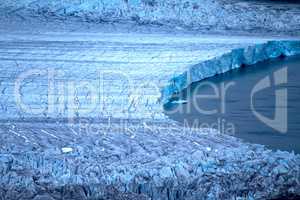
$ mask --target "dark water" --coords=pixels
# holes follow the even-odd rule
[[[263,144],[273,149],[292,151],[300,154],[300,57],[280,58],[250,66],[243,67],[196,83],[180,94],[180,99],[187,100],[188,103],[175,104],[173,103],[166,106],[165,111],[168,116],[188,127],[204,128],[209,127],[216,128],[223,133],[230,134],[243,139],[248,142]],[[252,109],[251,106],[251,92],[256,85],[267,85],[259,81],[265,78],[270,80],[270,87],[264,87],[252,95]],[[279,120],[272,122],[272,127],[259,119],[253,112],[253,107],[259,116],[263,116],[271,120],[275,118],[275,112]],[[284,109],[287,108],[287,120],[284,119]],[[207,99],[200,95],[211,95]],[[287,125],[287,131],[284,130],[285,120]],[[284,72],[285,68],[287,72],[286,81]],[[286,99],[287,106],[282,102]],[[209,114],[202,110],[213,112]],[[280,95],[277,102],[276,95]],[[273,72],[278,72],[276,77]],[[285,90],[287,94],[285,98],[284,94]]]

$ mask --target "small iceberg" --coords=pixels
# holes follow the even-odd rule
[[[62,150],[62,153],[70,153],[74,150],[72,148],[68,147],[64,147],[60,150]]]

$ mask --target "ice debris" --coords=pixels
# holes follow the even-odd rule
[[[73,148],[68,147],[64,147],[61,149],[63,153],[71,153],[73,150]]]

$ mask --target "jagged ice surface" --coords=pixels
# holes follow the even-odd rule
[[[26,15],[27,11],[33,12],[33,15],[57,16],[63,19],[68,16],[75,16],[83,20],[100,22],[107,21],[111,22],[126,21],[133,21],[139,24],[152,23],[162,25],[166,25],[178,28],[224,31],[225,30],[230,30],[260,32],[279,32],[297,35],[300,25],[300,7],[296,4],[282,4],[262,3],[251,1],[237,1],[229,2],[221,0],[187,0],[183,1],[177,0],[86,0],[75,1],[67,0],[9,0],[11,1],[1,0],[0,5],[4,12],[13,13],[18,13],[21,17]]]

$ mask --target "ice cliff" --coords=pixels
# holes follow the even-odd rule
[[[171,101],[177,98],[176,95],[184,89],[193,83],[213,76],[217,74],[220,74],[242,66],[250,65],[270,59],[282,56],[291,56],[300,54],[300,41],[269,41],[269,42],[246,47],[242,48],[235,49],[229,52],[222,55],[206,61],[190,66],[181,74],[172,78],[166,86],[162,90],[162,95],[161,100],[164,105]]]

